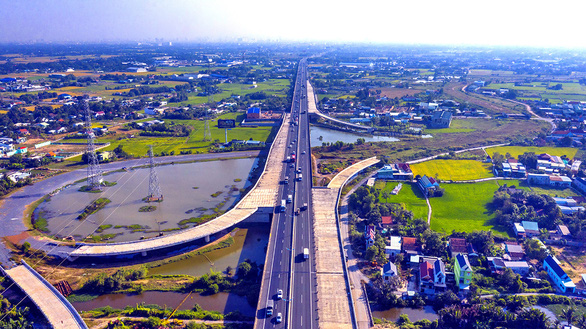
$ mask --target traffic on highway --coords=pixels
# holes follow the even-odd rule
[[[272,222],[266,266],[269,270],[265,275],[270,275],[267,284],[263,285],[257,315],[256,328],[317,328],[317,310],[315,264],[313,260],[313,239],[311,207],[311,167],[309,129],[309,120],[307,112],[307,72],[306,63],[303,59],[299,65],[291,110],[290,123],[286,156],[283,160],[283,170],[279,192],[280,201],[276,207]]]

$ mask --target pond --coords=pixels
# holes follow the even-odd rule
[[[415,322],[423,319],[427,319],[431,321],[438,319],[438,314],[434,311],[432,306],[427,306],[418,309],[410,308],[393,308],[386,310],[382,310],[372,311],[373,316],[377,318],[383,318],[392,321],[398,320],[400,315],[405,314],[409,316],[410,321]]]
[[[358,138],[364,138],[366,142],[395,142],[400,140],[394,137],[382,136],[363,135],[350,132],[329,129],[321,127],[315,126],[310,126],[310,138],[312,147],[319,146],[326,142],[333,143],[337,141],[341,141],[345,143],[355,143]]]
[[[235,159],[231,160],[202,162],[157,166],[156,171],[164,199],[164,202],[145,203],[142,199],[149,193],[149,168],[132,169],[107,175],[103,178],[109,182],[117,182],[114,186],[105,187],[101,193],[90,193],[78,191],[81,186],[86,185],[85,181],[65,188],[52,197],[50,201],[42,203],[35,211],[35,216],[43,216],[47,221],[49,234],[62,238],[72,236],[79,240],[91,234],[102,225],[112,225],[101,232],[95,233],[117,235],[110,240],[116,242],[137,240],[143,237],[154,237],[161,231],[177,230],[181,220],[215,213],[212,209],[227,210],[240,198],[240,189],[250,184],[248,180],[249,174],[257,164],[257,159]],[[101,197],[110,199],[111,203],[83,220],[75,219],[91,202]],[[153,205],[157,208],[151,212],[138,212],[144,205]],[[190,223],[189,227],[195,225]]]
[[[186,275],[199,276],[210,272],[210,270],[224,272],[228,266],[235,270],[238,265],[246,259],[250,259],[258,264],[264,264],[266,251],[270,230],[270,226],[267,224],[263,225],[252,225],[247,228],[239,229],[233,236],[235,241],[230,247],[214,250],[203,255],[199,255],[171,263],[149,269],[149,275],[177,275],[182,274]]]
[[[78,312],[85,311],[107,306],[117,309],[123,309],[127,306],[135,306],[142,303],[146,305],[150,304],[154,304],[172,309],[178,306],[187,295],[186,293],[169,292],[159,291],[149,291],[139,294],[108,294],[102,295],[93,300],[81,302],[73,302],[72,304]],[[243,315],[250,316],[255,316],[255,308],[250,305],[245,297],[227,293],[219,293],[212,295],[206,295],[192,294],[179,308],[179,310],[187,310],[192,309],[197,303],[205,310],[221,312],[225,314],[235,311],[240,311]]]

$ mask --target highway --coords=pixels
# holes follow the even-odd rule
[[[306,63],[303,59],[299,65],[291,112],[291,121],[296,123],[291,126],[286,157],[291,157],[295,151],[296,162],[288,162],[284,158],[283,183],[288,176],[288,184],[281,184],[279,194],[286,205],[285,211],[280,211],[280,202],[273,217],[265,273],[269,278],[264,278],[255,328],[317,328],[317,311],[315,265],[313,259],[312,225],[310,196],[311,186],[309,131],[307,108],[307,92],[305,88],[307,76]],[[266,317],[267,300],[274,300],[273,316]],[[276,298],[278,289],[283,289],[283,299]],[[303,253],[306,247],[309,251],[309,259],[305,259]],[[276,320],[278,313],[282,313],[282,322],[278,324]],[[289,195],[292,195],[292,202],[287,201]],[[299,171],[303,179],[298,181]]]

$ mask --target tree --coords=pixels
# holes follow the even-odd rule
[[[246,262],[243,262],[238,265],[237,272],[238,277],[241,278],[247,277],[250,273],[251,269],[252,268],[250,264]]]
[[[441,235],[438,233],[429,229],[428,229],[423,233],[422,237],[425,247],[425,255],[442,256],[445,252],[445,246],[441,238]]]
[[[518,315],[517,320],[520,328],[543,329],[549,329],[549,322],[546,315],[538,309],[530,308],[524,310]]]
[[[366,250],[365,259],[371,262],[374,262],[376,259],[379,253],[379,249],[376,245],[372,245]]]
[[[572,306],[566,309],[562,309],[561,313],[561,317],[563,317],[571,326],[577,319],[576,308]]]

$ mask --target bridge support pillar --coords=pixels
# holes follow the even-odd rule
[[[208,243],[210,242],[210,235],[206,235],[208,236],[205,236],[205,242]]]
[[[141,252],[142,257],[143,256],[147,256],[147,252],[146,251],[142,251],[144,252]]]

